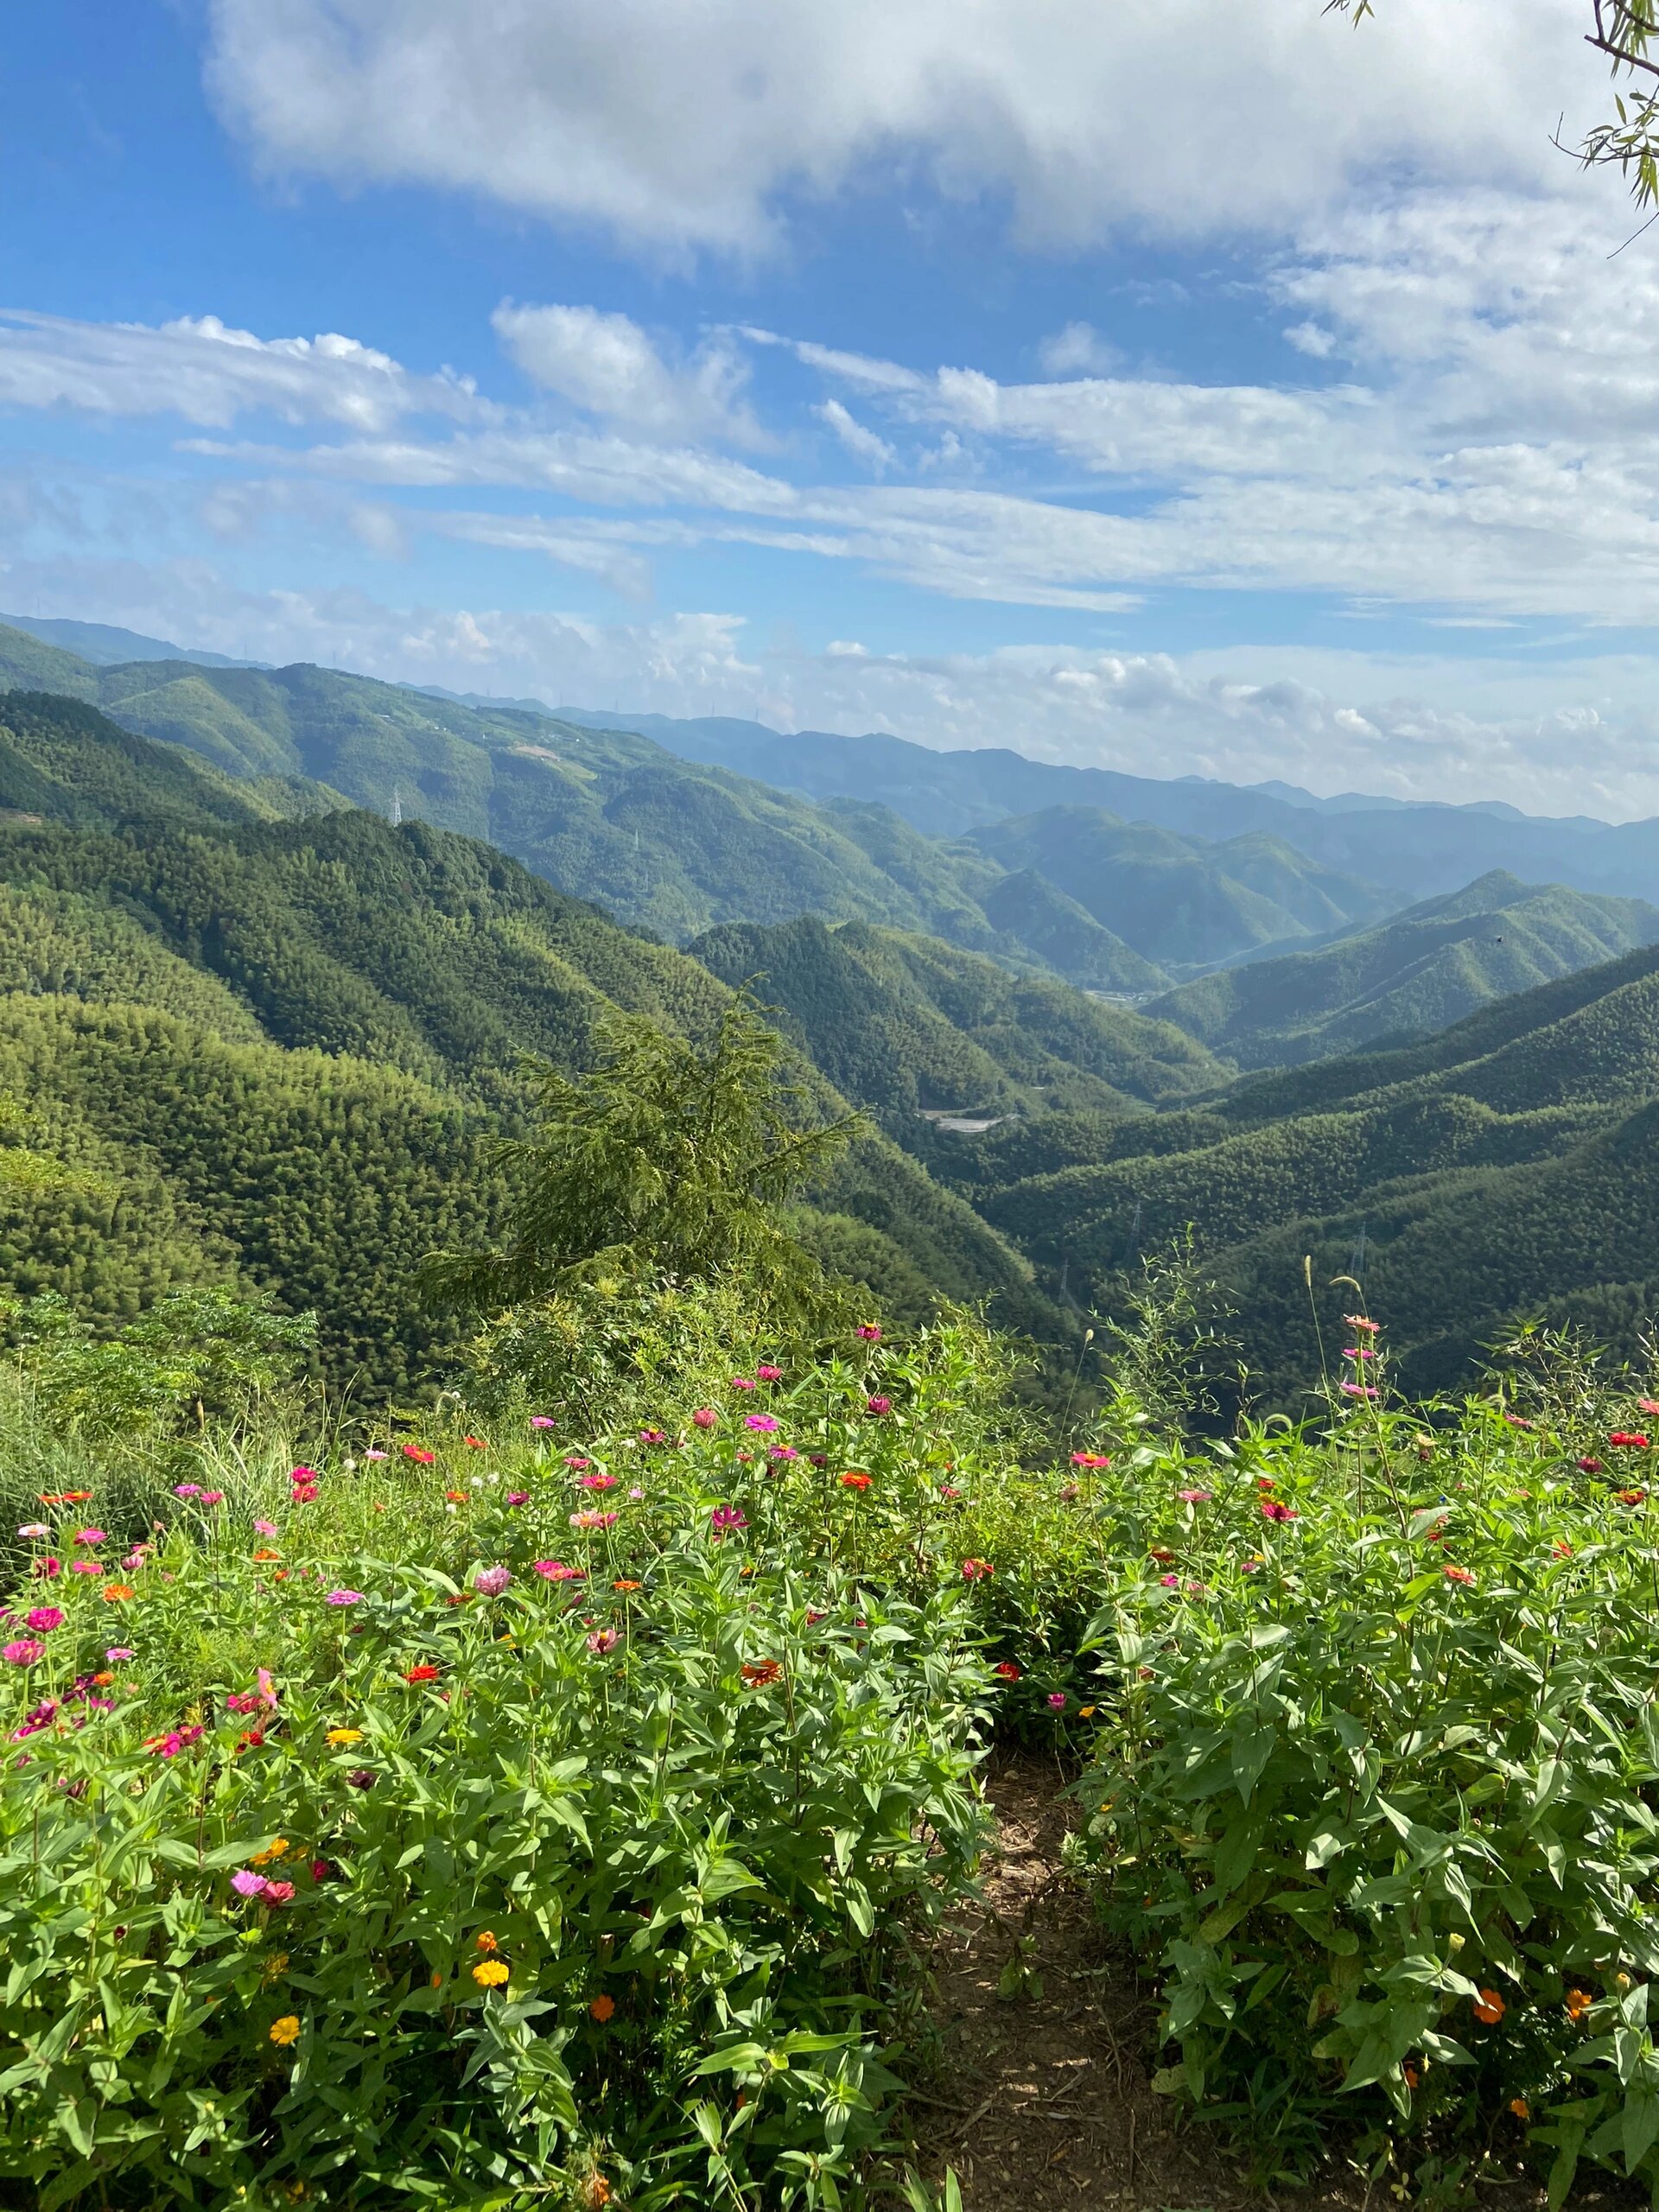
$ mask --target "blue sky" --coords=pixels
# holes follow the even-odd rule
[[[1547,143],[1565,99],[1570,129],[1599,113],[1605,85],[1580,44],[1578,0],[1392,0],[1357,34],[1291,0],[1244,0],[1224,16],[1185,0],[847,0],[835,11],[726,0],[45,0],[8,29],[0,174],[0,607],[117,622],[197,645],[580,704],[758,714],[777,726],[870,729],[1136,768],[1454,798],[1500,795],[1541,811],[1659,812],[1655,626],[1659,607],[1659,231],[1608,260],[1635,224],[1615,185],[1582,176]]]

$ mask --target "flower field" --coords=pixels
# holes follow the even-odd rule
[[[896,2107],[931,1928],[967,1894],[984,1827],[974,1769],[998,1729],[1054,1747],[1079,1777],[1076,1870],[1163,1996],[1160,2087],[1228,2127],[1263,2179],[1311,2174],[1331,2147],[1426,2201],[1450,2201],[1492,2157],[1536,2166],[1559,2202],[1585,2160],[1650,2178],[1659,2163],[1659,2068],[1644,2010],[1658,1960],[1659,1730],[1652,1708],[1659,1589],[1644,1405],[1627,1392],[1397,1410],[1375,1352],[1319,1420],[1188,1440],[1120,1391],[1084,1447],[1041,1451],[1008,1412],[1007,1355],[975,1326],[951,1323],[896,1349],[871,1331],[821,1357],[664,1381],[655,1418],[581,1435],[560,1413],[497,1406],[296,1447],[276,1422],[137,1448],[19,1442],[3,1663],[7,1754],[0,1799],[0,2191],[41,2206],[842,2207],[906,2202]]]

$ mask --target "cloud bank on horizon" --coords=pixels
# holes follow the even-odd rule
[[[170,312],[133,316],[128,284],[88,266],[73,299],[0,313],[0,598],[15,610],[108,620],[219,650],[582,705],[725,714],[1121,766],[1627,816],[1658,812],[1659,254],[1609,180],[1580,176],[1548,143],[1565,98],[1598,112],[1605,79],[1581,51],[1576,0],[1395,0],[1359,34],[1267,0],[1216,15],[1188,0],[852,0],[841,10],[569,0],[212,0],[197,98],[225,128],[188,156],[221,193],[178,241]],[[200,297],[190,270],[318,205],[362,261],[351,332],[289,336],[283,309],[342,289],[303,269]],[[430,254],[430,282],[412,294],[380,276],[388,229]]]

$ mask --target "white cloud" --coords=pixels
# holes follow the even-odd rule
[[[415,413],[474,419],[485,411],[470,381],[448,375],[414,376],[385,353],[336,334],[269,340],[225,325],[215,315],[179,319],[156,327],[129,324],[99,324],[11,309],[0,312],[0,405],[39,409],[60,408],[116,416],[176,415],[198,426],[226,427],[242,415],[265,411],[289,423],[327,423],[372,434]]]
[[[880,474],[898,458],[893,446],[859,422],[840,401],[831,398],[815,408],[814,412],[828,425],[848,452]]]
[[[519,306],[505,301],[493,315],[493,326],[512,358],[534,382],[586,410],[645,435],[671,440],[704,438],[753,445],[766,442],[741,396],[747,377],[747,364],[725,339],[706,341],[687,362],[670,364],[640,327],[626,315],[570,305]]]
[[[1039,359],[1046,373],[1052,377],[1110,374],[1123,365],[1123,353],[1086,321],[1073,321],[1044,340],[1039,348]]]
[[[612,0],[211,0],[208,82],[223,116],[270,170],[459,189],[550,218],[596,224],[653,251],[765,250],[780,236],[790,193],[831,194],[895,157],[921,168],[947,195],[1007,194],[1026,236],[1066,245],[1124,226],[1172,236],[1289,226],[1340,196],[1349,182],[1405,167],[1452,179],[1534,180],[1557,160],[1547,140],[1563,104],[1602,99],[1605,73],[1581,46],[1578,0],[1530,0],[1519,21],[1512,0],[1396,0],[1357,33],[1274,0],[1219,9],[1202,0],[844,0],[838,7],[778,6],[773,0],[633,0],[622,18]]]

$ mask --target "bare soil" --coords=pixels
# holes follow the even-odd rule
[[[982,1901],[949,1928],[935,1964],[937,2063],[908,2107],[921,2171],[936,2186],[950,2166],[960,2182],[964,2212],[1262,2212],[1263,2196],[1247,2190],[1215,2139],[1202,2128],[1177,2126],[1178,2108],[1151,2089],[1148,2056],[1156,2008],[1151,1987],[1103,1946],[1085,1894],[1062,1870],[1061,1846],[1077,1810],[1054,1763],[1019,1752],[1001,1758],[986,1777],[1001,1835],[982,1871]],[[1360,2204],[1358,2190],[1309,2196],[1298,2212]]]

